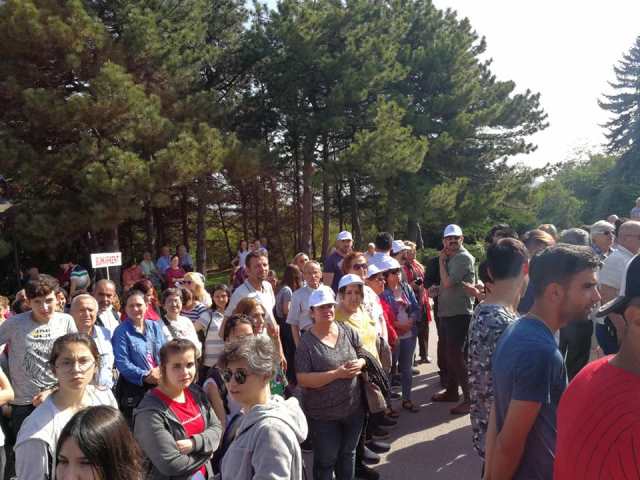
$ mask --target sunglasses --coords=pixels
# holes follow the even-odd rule
[[[361,263],[357,264],[353,264],[352,266],[352,269],[357,270],[366,270],[368,267],[367,263]]]
[[[246,383],[247,378],[250,374],[244,369],[240,368],[234,371],[227,368],[222,371],[222,377],[225,383],[230,383],[233,377],[237,384],[242,385]]]
[[[185,280],[181,283],[186,284],[191,284],[194,283],[190,280]]]

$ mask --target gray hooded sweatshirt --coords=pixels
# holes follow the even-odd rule
[[[302,460],[300,443],[306,439],[308,431],[306,419],[297,399],[291,398],[286,401],[278,396],[273,396],[267,404],[255,406],[242,419],[235,438],[224,456],[221,466],[221,480],[302,480]]]

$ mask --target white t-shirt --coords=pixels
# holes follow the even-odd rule
[[[171,326],[171,329],[162,321],[162,326],[163,332],[166,338],[167,342],[175,338],[181,338],[189,340],[196,346],[196,357],[200,357],[202,348],[192,321],[188,318],[179,314],[176,320],[172,321],[167,318]],[[171,330],[175,330],[176,335],[174,336]]]
[[[307,286],[300,288],[294,292],[291,301],[291,305],[287,316],[286,323],[288,324],[297,326],[301,331],[310,328],[313,324],[310,314],[309,301],[310,296],[314,290]]]
[[[631,252],[619,244],[617,249],[610,254],[605,261],[600,273],[599,271],[598,281],[600,285],[605,285],[614,288],[618,291],[620,291],[622,284],[625,268],[627,264],[634,256]]]
[[[53,395],[51,395],[25,419],[19,432],[14,449],[15,453],[16,475],[21,480],[41,480],[45,478],[55,479],[56,457],[56,444],[63,429],[71,418],[77,412],[70,409],[60,411],[53,401]],[[117,403],[110,389],[94,387],[93,385],[88,385],[85,392],[84,404],[88,407],[92,406],[105,405],[117,408]],[[51,473],[49,469],[49,455],[52,460]]]
[[[275,304],[275,298],[271,284],[265,281],[262,282],[262,291],[258,291],[250,284],[248,280],[245,280],[233,293],[225,312],[225,317],[230,317],[238,304],[241,300],[250,296],[255,296],[265,310],[266,316],[266,321],[270,322],[274,326],[276,322],[273,316],[273,311]]]

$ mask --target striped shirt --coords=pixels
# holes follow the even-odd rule
[[[188,318],[195,323],[207,310],[206,306],[200,302],[196,301],[192,309],[188,311],[183,309],[180,314],[181,315]]]
[[[202,326],[206,335],[204,349],[204,353],[203,364],[208,367],[211,367],[215,365],[224,348],[224,343],[220,336],[220,327],[222,324],[224,318],[223,314],[217,311],[208,310],[196,320],[196,323]]]

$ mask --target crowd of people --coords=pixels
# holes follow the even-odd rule
[[[465,247],[463,229],[454,223],[444,228],[440,254],[421,264],[414,244],[381,231],[364,251],[356,251],[349,231],[341,231],[323,265],[301,252],[286,266],[280,279],[270,267],[266,239],[241,243],[228,284],[206,287],[206,275],[196,272],[185,245],[172,254],[167,246],[155,262],[147,251],[140,263],[130,262],[122,272],[121,286],[104,278],[93,283],[88,270],[74,263],[63,264],[57,279],[31,267],[13,301],[0,296],[0,403],[3,407],[0,456],[0,478],[41,479],[292,479],[339,480],[380,478],[373,466],[392,446],[386,440],[401,415],[417,415],[423,407],[411,397],[418,364],[432,362],[428,347],[433,322],[438,335],[436,356],[441,391],[433,395],[432,402],[451,402],[450,415],[470,415],[473,434],[469,440],[482,460],[481,479],[553,479],[640,478],[635,448],[640,428],[633,402],[640,388],[640,221],[610,217],[586,227],[560,231],[550,224],[519,234],[506,224],[495,225],[486,235],[485,257],[480,264]],[[301,452],[313,452],[312,462]]]

